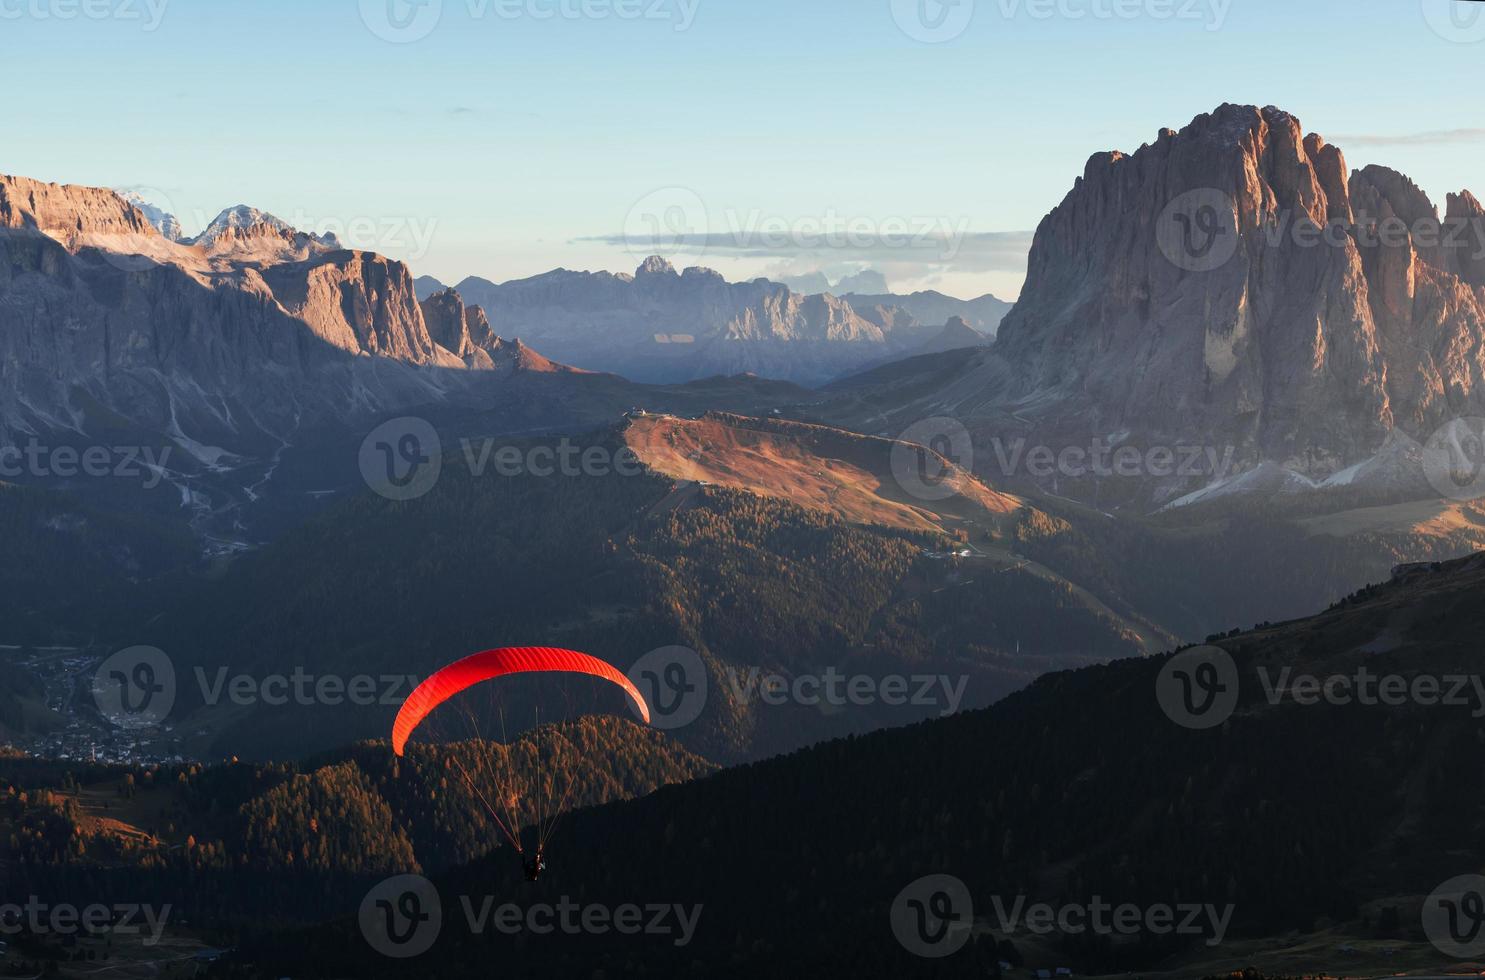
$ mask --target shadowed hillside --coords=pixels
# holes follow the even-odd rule
[[[1224,639],[1237,696],[1228,720],[1205,731],[1183,727],[1163,710],[1158,680],[1171,658],[1129,661],[1049,676],[990,710],[829,744],[623,804],[577,814],[555,844],[551,882],[527,892],[502,877],[503,866],[482,864],[438,880],[447,908],[459,894],[487,895],[521,904],[579,894],[586,902],[669,902],[704,906],[695,940],[682,950],[661,939],[590,936],[518,939],[528,977],[602,969],[618,975],[677,975],[688,970],[729,977],[986,975],[975,948],[932,964],[909,954],[894,938],[888,917],[896,896],[922,875],[950,874],[973,895],[977,934],[1010,943],[1026,966],[1070,965],[1081,975],[1133,971],[1195,977],[1255,965],[1280,976],[1313,973],[1335,963],[1336,946],[1349,946],[1356,971],[1435,969],[1443,965],[1420,925],[1424,898],[1450,878],[1485,867],[1479,832],[1485,795],[1477,757],[1485,732],[1477,705],[1305,703],[1299,682],[1271,703],[1264,684],[1269,674],[1354,675],[1361,666],[1417,687],[1418,678],[1477,675],[1483,665],[1477,638],[1485,624],[1485,560],[1476,558],[1438,568],[1418,567],[1312,618]],[[1032,902],[1201,903],[1232,911],[1220,944],[1201,935],[1007,935],[994,918],[994,901],[1020,897]],[[253,956],[298,975],[411,975],[360,946],[354,925],[307,936],[309,953],[284,955],[265,947]],[[447,976],[477,976],[483,948],[456,914],[417,969]]]

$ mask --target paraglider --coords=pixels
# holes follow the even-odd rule
[[[628,678],[611,665],[592,656],[574,651],[547,647],[520,647],[496,649],[473,655],[439,671],[422,683],[409,697],[400,710],[393,729],[393,751],[403,757],[409,737],[435,709],[453,697],[477,684],[500,677],[524,673],[551,672],[584,674],[606,680],[618,685],[629,695],[645,723],[651,722],[649,708],[642,695]]]
[[[649,706],[629,678],[607,662],[577,651],[547,647],[516,647],[490,650],[465,658],[435,673],[414,690],[400,710],[393,727],[392,747],[396,756],[405,758],[410,738],[436,710],[460,694],[486,682],[521,674],[566,674],[596,678],[622,688],[646,725],[650,722]],[[537,841],[533,856],[528,861],[522,841],[522,823],[516,814],[515,793],[490,784],[495,778],[475,779],[460,760],[458,752],[450,752],[445,761],[461,776],[473,799],[477,799],[522,859],[522,870],[527,882],[536,882],[547,869],[544,852],[552,827],[543,823],[542,814],[549,812],[543,801],[538,800],[536,825]],[[567,801],[566,795],[550,815],[554,823]],[[491,803],[492,798],[505,804],[505,816]],[[545,769],[539,752],[537,759],[539,769]],[[544,783],[538,781],[538,792],[544,791]]]

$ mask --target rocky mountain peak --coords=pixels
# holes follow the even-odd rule
[[[0,175],[0,228],[38,232],[55,239],[71,250],[101,241],[161,239],[160,235],[143,211],[111,190],[49,183],[23,177]]]
[[[173,242],[182,242],[185,238],[182,227],[175,215],[169,213],[149,202],[134,190],[119,193],[123,200],[137,208],[163,237]]]
[[[651,255],[638,268],[635,274],[636,279],[659,276],[670,277],[676,277],[678,273],[673,264],[663,257],[658,255]]]
[[[271,214],[246,205],[239,205],[222,211],[200,235],[189,242],[211,253],[247,250],[263,247],[285,246],[292,249],[340,249],[340,243],[334,235],[321,235],[299,231],[286,222]]]
[[[430,337],[443,348],[458,357],[465,358],[475,347],[470,335],[468,311],[460,294],[455,289],[446,289],[421,301],[421,307]]]
[[[464,362],[465,366],[474,370],[518,370],[544,373],[570,371],[566,366],[552,362],[527,346],[519,339],[506,341],[495,333],[485,312],[479,305],[467,305],[457,289],[450,288],[422,300],[421,307],[429,335],[438,346]]]
[[[726,279],[720,272],[706,267],[694,266],[685,269],[681,276],[683,283],[691,286],[726,285]]]
[[[999,352],[1012,363],[1015,397],[1036,396],[1050,411],[1102,432],[1130,431],[1238,445],[1250,463],[1268,460],[1322,478],[1369,455],[1399,426],[1424,439],[1445,418],[1485,407],[1485,269],[1479,249],[1448,243],[1435,206],[1413,180],[1379,165],[1349,174],[1342,151],[1317,134],[1304,135],[1298,118],[1274,107],[1225,105],[1127,155],[1112,151],[1091,156],[1083,177],[1037,229],[1022,298],[1001,326]],[[1451,195],[1448,214],[1465,219],[1481,213],[1475,197]]]

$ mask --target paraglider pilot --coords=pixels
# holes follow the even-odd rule
[[[523,862],[523,869],[527,882],[536,882],[546,869],[546,864],[542,853],[539,849],[529,862]]]

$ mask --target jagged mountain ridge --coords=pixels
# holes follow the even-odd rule
[[[1462,248],[1429,247],[1412,240],[1438,214],[1425,195],[1403,175],[1375,165],[1349,175],[1340,149],[1303,130],[1298,120],[1280,110],[1227,105],[1129,156],[1116,152],[1093,156],[1076,187],[1038,229],[1022,301],[1002,325],[1000,354],[1023,370],[1016,394],[1066,392],[1066,401],[1084,399],[1092,416],[1106,431],[1128,428],[1222,433],[1242,443],[1254,460],[1269,459],[1311,476],[1327,476],[1372,454],[1398,426],[1423,439],[1449,416],[1478,408],[1485,367],[1485,294],[1478,287],[1485,260]],[[1175,197],[1211,188],[1233,203],[1238,246],[1231,259],[1210,270],[1180,268],[1148,232]],[[1413,230],[1398,244],[1367,244],[1361,228],[1398,218]],[[1337,223],[1347,234],[1334,244],[1306,245],[1293,231],[1303,223]],[[1449,195],[1446,217],[1485,217],[1473,196]],[[1173,411],[1191,421],[1174,425]]]
[[[1001,325],[993,351],[951,355],[853,382],[851,394],[823,416],[858,425],[905,424],[936,415],[958,416],[983,440],[1021,436],[1052,447],[1087,446],[1094,437],[1137,445],[1232,447],[1236,474],[1269,462],[1318,484],[1365,463],[1399,441],[1422,445],[1450,418],[1485,415],[1485,211],[1468,191],[1449,195],[1441,215],[1415,183],[1379,165],[1349,173],[1341,151],[1279,109],[1225,105],[1131,153],[1095,153],[1063,201],[1043,220],[1034,239],[1025,289]],[[1213,240],[1230,251],[1184,255],[1180,222],[1217,222]],[[1200,480],[1146,486],[1145,499],[1158,504],[1206,485]],[[1201,226],[1191,225],[1191,243],[1203,246]]]
[[[948,310],[942,319],[923,319],[892,297],[839,297],[826,293],[805,295],[766,279],[732,284],[716,271],[695,266],[680,272],[658,255],[646,260],[633,275],[557,270],[532,278],[499,284],[472,276],[455,287],[468,301],[484,308],[501,335],[523,337],[559,360],[589,369],[611,371],[641,381],[666,382],[745,372],[807,384],[820,383],[888,357],[905,355],[941,331],[957,300],[908,297],[926,311]],[[967,306],[977,316],[984,315],[975,301]]]
[[[126,416],[194,431],[199,438],[254,427],[282,435],[306,416],[338,417],[436,398],[451,382],[417,368],[465,368],[461,361],[431,340],[406,265],[373,253],[339,248],[332,240],[299,232],[252,209],[229,209],[196,239],[177,241],[166,238],[140,209],[109,190],[48,184],[20,177],[0,177],[0,379],[6,428],[82,427],[86,409],[79,393]]]
[[[195,238],[182,237],[172,216],[105,189],[61,185],[5,175],[0,186],[0,435],[62,429],[81,433],[100,406],[141,426],[187,436],[196,443],[238,439],[250,430],[272,445],[302,426],[367,418],[416,405],[458,401],[476,407],[488,403],[489,385],[511,370],[558,375],[582,374],[496,333],[484,311],[448,289],[419,299],[418,286],[406,264],[372,252],[343,248],[334,236],[303,232],[268,214],[243,205],[226,209]],[[614,412],[644,399],[635,391]],[[847,322],[845,330],[871,329]]]
[[[519,339],[508,341],[496,335],[482,307],[466,305],[456,290],[447,288],[429,296],[420,303],[430,334],[439,345],[461,359],[471,369],[485,371],[507,371],[516,370],[543,373],[583,373],[573,368],[551,361],[528,347]]]
[[[948,324],[956,317],[962,319],[973,329],[993,337],[1004,318],[1014,305],[989,294],[970,300],[961,300],[934,290],[925,290],[906,295],[846,293],[843,298],[855,308],[869,310],[876,307],[899,307],[924,324]]]

